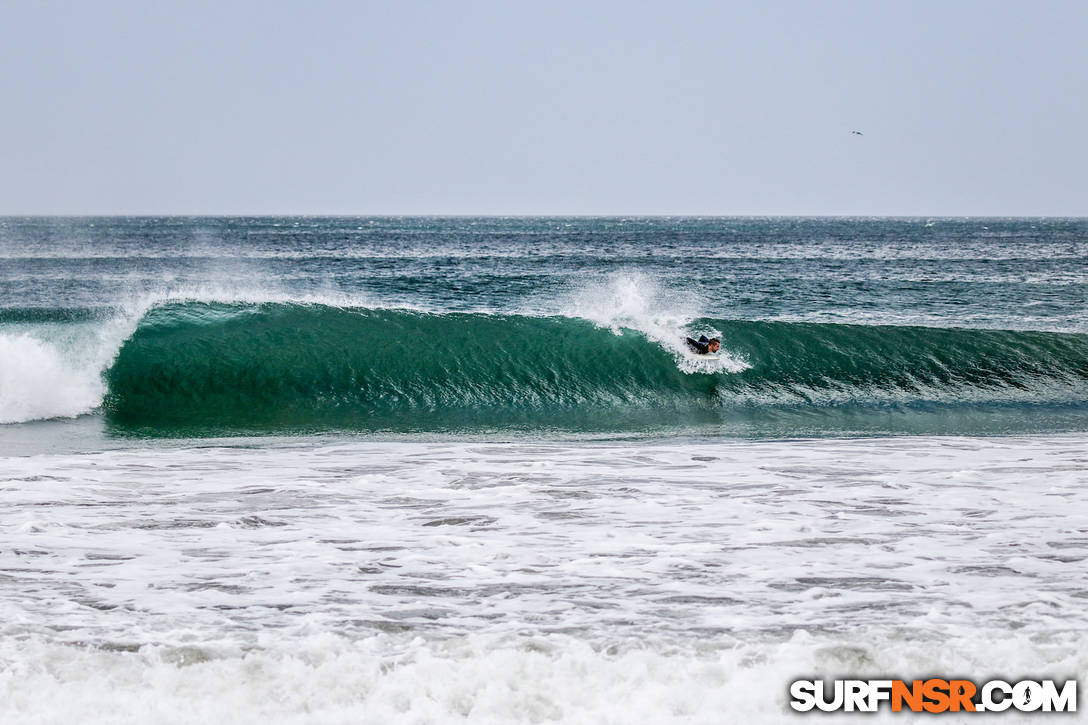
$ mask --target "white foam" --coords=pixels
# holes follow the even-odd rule
[[[99,371],[93,362],[86,364],[72,359],[56,346],[26,333],[16,334],[0,333],[0,424],[59,417],[72,417],[88,412],[98,406],[105,391]]]
[[[787,717],[787,682],[803,676],[1070,678],[1088,670],[1087,575],[1085,435],[1006,438],[909,438],[797,441],[706,441],[602,444],[271,440],[230,447],[174,447],[0,458],[0,722],[232,723],[483,722],[780,722]],[[902,715],[884,712],[874,719],[900,723]],[[994,722],[1021,722],[1014,712]]]
[[[1063,647],[1040,645],[1021,635],[990,643],[956,637],[937,644],[875,632],[852,638],[813,637],[801,631],[788,640],[770,644],[740,643],[716,636],[700,642],[630,642],[604,647],[564,635],[507,638],[473,635],[445,639],[380,635],[354,642],[335,635],[319,635],[242,652],[223,652],[223,648],[146,646],[132,653],[47,643],[37,639],[0,642],[0,720],[27,725],[65,722],[127,724],[216,722],[306,725],[370,723],[641,723],[804,722],[814,717],[789,710],[787,683],[818,674],[844,678],[871,678],[969,675],[974,681],[1025,676],[1063,681],[1077,677],[1088,664],[1085,635],[1071,636]],[[1032,718],[1015,712],[973,715],[971,722],[1020,723]],[[885,705],[879,713],[859,716],[866,722],[901,722],[904,716]],[[818,715],[820,722],[858,722],[858,714]]]
[[[728,339],[722,341],[722,349],[716,358],[695,355],[687,348],[684,337],[705,334],[709,337],[721,337],[721,332],[713,328],[689,329],[692,322],[699,316],[700,302],[693,294],[664,289],[655,278],[635,270],[611,275],[603,281],[594,281],[573,291],[562,305],[563,314],[588,320],[619,335],[626,330],[638,331],[673,355],[679,368],[686,373],[740,372],[751,367],[741,356],[728,352]]]

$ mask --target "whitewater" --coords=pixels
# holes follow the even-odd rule
[[[801,718],[788,708],[788,682],[798,678],[967,676],[973,679],[1085,679],[1088,584],[1088,226],[1083,220],[1043,219],[346,218],[0,218],[0,655],[0,721],[25,723],[352,722],[778,722]],[[720,336],[724,354],[714,361],[691,354],[682,338]],[[1007,713],[969,720],[1018,722],[1032,717]]]
[[[0,498],[8,514],[1,525],[0,714],[9,722],[193,722],[228,718],[240,722],[663,722],[779,721],[788,717],[785,682],[814,673],[856,676],[950,672],[979,676],[1079,678],[1088,664],[1085,648],[1088,538],[1084,439],[1077,436],[1041,438],[612,443],[309,442],[166,447],[5,459],[0,466]]]

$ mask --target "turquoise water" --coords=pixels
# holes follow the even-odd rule
[[[0,345],[5,351],[0,420],[7,424],[90,416],[111,436],[202,436],[319,433],[557,433],[760,436],[1088,431],[1088,221],[1065,219],[328,218],[8,218],[0,222]],[[714,362],[688,354],[680,340],[703,333],[723,338],[723,359]]]

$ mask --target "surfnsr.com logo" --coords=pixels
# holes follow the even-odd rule
[[[866,680],[856,679],[834,680],[828,688],[823,680],[797,680],[790,684],[790,707],[799,712],[819,711],[874,712],[886,703],[895,712],[903,711],[936,713],[953,712],[1000,712],[1012,709],[1024,712],[1075,712],[1077,703],[1077,680],[1068,680],[1059,686],[1054,680],[1024,680],[1012,683],[1001,680],[991,680],[979,685],[969,680],[931,678],[924,680],[874,679]]]

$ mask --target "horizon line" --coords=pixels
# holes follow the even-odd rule
[[[161,213],[6,213],[0,213],[0,219],[36,219],[142,218],[146,219],[163,218],[410,218],[463,218],[551,219],[562,218],[603,219],[629,218],[650,219],[752,219],[767,218],[790,219],[1055,219],[1087,220],[1088,214],[905,214],[855,213],[844,214],[768,213],[723,214],[719,213],[443,213],[328,213],[301,212]]]

